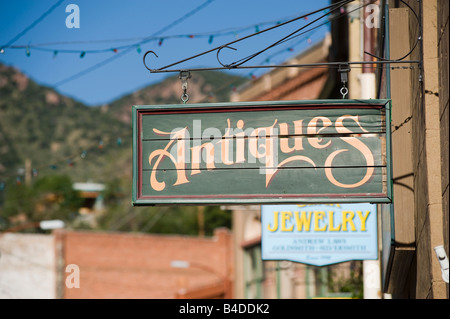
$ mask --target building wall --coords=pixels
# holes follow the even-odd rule
[[[449,1],[445,0],[438,0],[437,38],[438,52],[439,84],[439,116],[440,120],[441,148],[441,172],[442,176],[441,181],[443,214],[442,221],[442,229],[444,236],[444,246],[448,257],[449,255],[449,207],[450,203],[449,198],[449,139],[449,124],[450,120],[449,113],[449,27],[448,23],[449,19]],[[446,298],[449,298],[449,286],[447,283],[446,288]]]
[[[308,265],[286,261],[261,261],[259,256],[261,244],[261,211],[259,206],[226,206],[233,211],[233,228],[235,260],[236,265],[234,294],[236,298],[303,299],[319,296],[331,295],[327,289],[327,271],[331,272],[340,279],[349,279],[351,262],[343,263],[327,267],[313,267]],[[335,82],[328,68],[278,68],[237,89],[233,96],[232,101],[306,100],[326,98],[327,84]],[[317,44],[290,60],[288,64],[300,64],[324,62],[330,59],[331,36],[327,35],[323,41]],[[256,264],[251,264],[252,257]]]
[[[246,290],[245,283],[246,279],[245,266],[245,254],[243,245],[248,246],[252,244],[259,244],[261,236],[260,211],[260,206],[227,206],[227,209],[233,210],[232,211],[233,245],[235,268],[234,294],[235,298],[240,299],[246,298]]]
[[[19,234],[7,233],[0,235],[0,299],[51,299],[55,298],[55,282],[56,284],[54,249],[54,239],[52,235],[30,234]]]
[[[410,89],[411,119],[410,128],[412,144],[412,150],[403,154],[412,158],[414,204],[414,233],[409,235],[415,239],[415,255],[409,271],[397,274],[407,279],[404,287],[397,287],[397,296],[421,299],[433,299],[448,298],[448,285],[442,280],[440,266],[434,251],[435,246],[444,245],[448,256],[448,179],[448,35],[448,1],[433,0],[419,1],[409,0],[405,2],[419,15],[423,28],[423,33],[417,47],[407,59],[424,61],[422,65],[414,65],[411,71],[409,83]],[[406,9],[410,12],[408,29],[404,34],[409,34],[409,41],[412,46],[419,37],[419,25],[415,17],[409,8],[401,2],[395,1],[388,1],[391,8],[397,7]],[[400,269],[404,261],[400,260],[392,265],[392,269]],[[411,231],[396,225],[395,233]],[[394,193],[394,201],[403,200]],[[405,55],[409,49],[405,48]]]
[[[310,100],[317,99],[325,84],[328,78],[328,72],[323,69],[313,69],[309,72],[303,73],[285,85],[278,87],[263,95],[258,97],[256,100],[260,101],[281,100],[295,100],[306,99]]]
[[[393,259],[398,265],[391,272],[390,276],[391,280],[385,288],[386,292],[392,293],[395,298],[407,298],[415,295],[415,284],[406,280],[404,274],[410,271],[416,250],[414,207],[415,203],[413,153],[412,107],[412,90],[411,83],[413,75],[413,69],[396,66],[390,70],[390,97],[392,101],[391,122],[391,138],[393,177],[393,202],[394,214],[393,218],[395,227],[394,236]],[[410,38],[403,35],[408,34],[410,21],[413,17],[408,8],[389,8],[389,40],[390,58],[395,59],[403,56],[406,49],[411,47]],[[383,248],[388,249],[388,244]],[[412,68],[418,68],[414,64]]]
[[[329,77],[329,71],[325,68],[281,68],[273,70],[237,89],[232,95],[231,100],[235,102],[242,101],[300,100],[313,99],[319,98]],[[323,40],[315,44],[297,56],[289,60],[286,64],[302,64],[326,62],[328,58],[331,42],[331,38],[328,33]]]
[[[441,155],[443,151],[441,147],[441,125],[439,107],[439,76],[438,41],[439,31],[436,24],[439,8],[436,0],[422,1],[423,25],[423,76],[422,83],[417,84],[417,77],[413,82],[413,92],[420,92],[414,97],[413,122],[413,128],[415,132],[414,145],[414,153],[416,206],[417,276],[416,297],[420,299],[425,298],[446,298],[445,284],[442,280],[440,266],[434,253],[433,248],[444,243],[443,211],[442,182]],[[448,234],[448,225],[446,230]]]
[[[81,231],[65,231],[57,233],[57,247],[59,247],[59,261],[61,261],[59,287],[63,287],[58,297],[67,299],[86,298],[106,299],[111,298],[134,298],[169,299],[178,297],[184,292],[190,291],[223,282],[224,277],[232,277],[233,256],[231,252],[231,236],[226,229],[217,229],[213,237],[204,238],[174,235],[156,235],[121,233],[104,233]],[[65,283],[72,273],[64,271],[68,265],[76,265],[79,270],[79,288],[69,288]],[[175,260],[190,261],[191,267],[183,269],[171,267],[171,262]]]

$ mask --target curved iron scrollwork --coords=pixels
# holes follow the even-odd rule
[[[414,50],[421,39],[420,34],[416,42],[407,54],[401,58],[394,60],[387,59],[380,57],[368,52],[365,53],[377,59],[379,61],[333,62],[286,65],[288,64],[276,65],[269,65],[243,66],[243,64],[251,60],[266,51],[276,46],[313,30],[328,23],[328,21],[304,31],[302,31],[314,23],[327,16],[333,14],[328,20],[332,20],[340,18],[352,12],[363,8],[368,5],[375,3],[377,0],[370,1],[348,12],[341,12],[336,16],[335,11],[339,11],[342,7],[355,0],[343,0],[328,6],[279,24],[258,32],[241,38],[206,51],[184,59],[170,64],[160,68],[150,68],[146,61],[147,55],[151,53],[156,57],[159,56],[152,50],[146,52],[143,57],[143,62],[146,69],[153,73],[169,72],[196,71],[235,69],[262,68],[293,67],[336,67],[344,63],[348,65],[353,64],[378,64],[401,63],[416,63],[420,65],[421,61],[415,60],[405,60]],[[229,49],[237,51],[237,49],[231,46],[233,44],[282,26],[325,10],[329,11],[309,23],[259,51],[248,56],[227,64],[220,59],[220,54],[223,49]],[[215,51],[216,51],[216,58],[221,67],[170,69],[169,68],[182,63],[199,57]],[[420,33],[421,31],[420,19],[415,11],[407,4],[403,0],[399,0],[403,3],[408,6],[415,16],[419,24]]]
[[[146,69],[147,68],[150,72],[154,72],[157,70],[149,68],[146,63],[146,56],[150,53],[151,53],[156,57],[158,58],[158,56],[155,52],[150,50],[151,51],[148,51],[144,54],[143,59],[143,63]]]

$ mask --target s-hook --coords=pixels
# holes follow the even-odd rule
[[[191,77],[190,71],[180,71],[179,77],[181,81],[183,93],[181,96],[181,99],[184,104],[189,100],[189,97],[187,93],[188,81]]]
[[[342,64],[340,65],[339,66],[338,71],[340,74],[342,85],[343,85],[341,89],[340,90],[341,96],[342,94],[342,99],[345,99],[345,97],[348,93],[348,87],[347,89],[346,84],[348,81],[348,73],[350,70],[349,64]]]

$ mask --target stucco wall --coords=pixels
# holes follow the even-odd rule
[[[55,277],[54,239],[52,235],[30,234],[16,234],[9,233],[0,235],[0,298],[5,299],[50,299],[55,298]]]
[[[448,58],[442,55],[444,48],[448,46],[448,36],[443,39],[442,34],[446,32],[445,25],[448,15],[448,1],[432,0],[418,2],[414,1],[407,1],[417,13],[422,13],[423,33],[422,42],[423,62],[422,69],[416,68],[411,76],[412,98],[413,156],[415,202],[416,242],[417,251],[416,258],[416,298],[420,299],[429,298],[448,298],[448,288],[441,278],[441,270],[433,249],[436,245],[443,245],[446,236],[448,242],[448,198],[448,172],[448,147],[448,116],[445,118],[448,113]],[[410,20],[410,35],[411,43],[416,42],[418,25],[414,18]],[[420,59],[420,50],[415,50],[410,59]],[[437,18],[444,13],[445,9],[447,17]],[[444,60],[447,64],[447,69],[443,69]],[[445,90],[442,84],[446,80]],[[448,243],[446,248],[448,254]]]
[[[438,32],[437,36],[439,65],[439,106],[440,122],[441,144],[442,191],[443,213],[443,218],[442,223],[444,238],[444,244],[447,255],[449,254],[449,163],[449,106],[449,27],[448,23],[449,13],[449,0],[438,0],[438,24],[437,28]],[[446,288],[446,298],[449,299],[449,286],[447,283]]]

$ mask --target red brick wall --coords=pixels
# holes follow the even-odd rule
[[[305,99],[313,100],[318,98],[323,88],[328,77],[328,70],[324,68],[318,68],[314,69],[310,69],[287,81],[281,85],[258,97],[253,99],[257,101],[282,100],[307,100]]]
[[[180,289],[192,290],[220,282],[222,277],[231,274],[233,262],[231,250],[231,236],[226,229],[220,229],[215,231],[215,236],[200,238],[196,237],[165,235],[155,235],[120,233],[104,233],[81,231],[73,232],[69,231],[58,234],[57,238],[62,242],[64,247],[62,251],[64,268],[61,268],[64,298],[70,299],[77,298],[94,298],[98,299],[115,298],[147,298],[156,299],[161,298],[166,299],[175,298]],[[69,264],[74,264],[79,267],[80,279],[80,288],[68,288],[64,281],[73,273],[64,271]],[[171,268],[170,264],[172,260],[184,260],[197,263],[209,267],[211,271],[192,267],[185,269]]]

